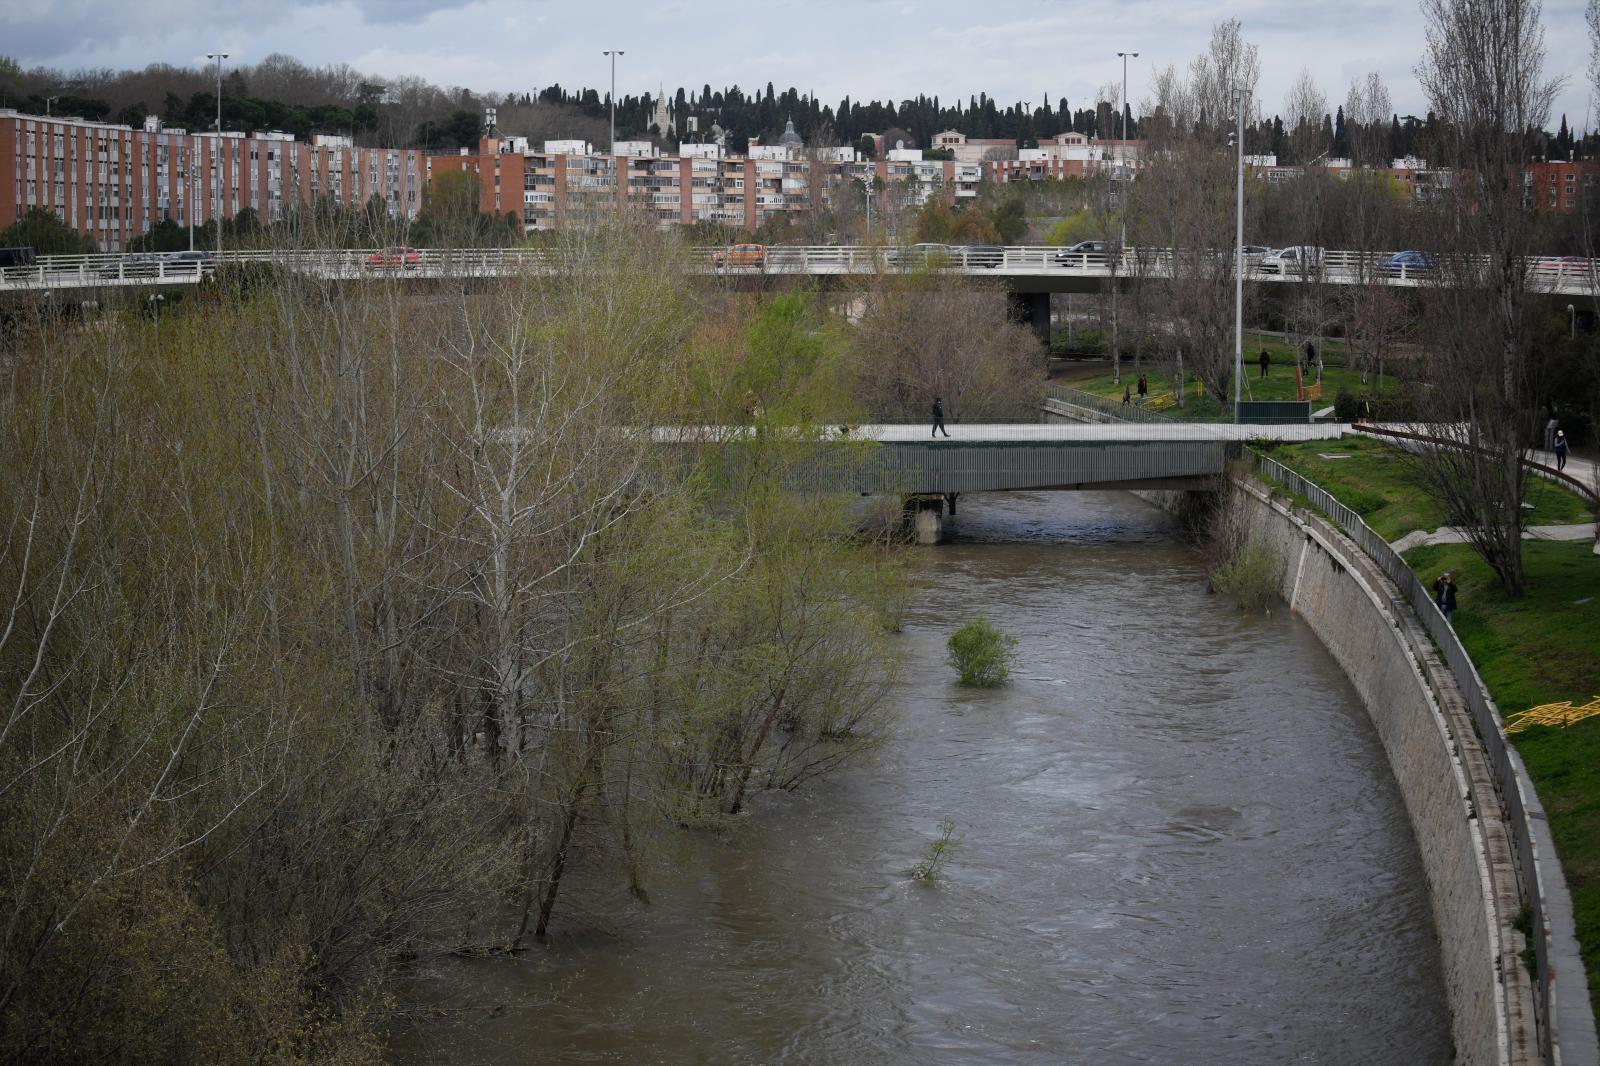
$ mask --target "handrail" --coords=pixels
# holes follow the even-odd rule
[[[1506,741],[1503,718],[1464,647],[1421,580],[1399,554],[1355,513],[1319,486],[1274,460],[1248,449],[1247,456],[1256,471],[1302,497],[1328,517],[1391,579],[1407,600],[1439,650],[1465,700],[1494,773],[1496,786],[1506,807],[1507,822],[1517,854],[1522,887],[1531,914],[1530,939],[1533,943],[1536,963],[1535,1004],[1542,1055],[1550,1062],[1556,1041],[1555,999],[1551,982],[1556,970],[1551,964],[1553,934],[1546,913],[1546,895],[1534,845],[1534,821],[1545,821],[1544,811],[1518,752]],[[1585,971],[1575,950],[1562,952],[1561,971],[1580,979]]]
[[[1175,265],[1194,259],[1216,257],[1231,261],[1230,252],[1129,247],[1108,253],[1077,253],[1053,246],[948,246],[938,255],[899,246],[822,245],[745,245],[755,250],[747,261],[727,256],[730,245],[686,248],[682,261],[694,272],[714,274],[861,274],[912,268],[940,269],[979,276],[1019,276],[1170,277]],[[332,279],[374,278],[395,274],[419,276],[490,276],[553,268],[560,260],[555,253],[539,248],[447,249],[410,249],[403,264],[382,262],[384,249],[231,249],[223,251],[219,262],[276,262],[288,268]],[[76,287],[195,280],[189,275],[210,273],[215,261],[174,263],[159,255],[105,254],[42,257],[29,266],[0,268],[0,288]],[[1303,277],[1292,268],[1267,267],[1258,258],[1249,263],[1250,276],[1257,281],[1287,283],[1316,280],[1334,284],[1379,283],[1410,288],[1435,283],[1434,271],[1410,266],[1382,267],[1383,255],[1355,251],[1325,250],[1314,274]],[[1580,295],[1596,292],[1600,260],[1539,257],[1524,262],[1529,286],[1544,291]],[[1469,267],[1484,261],[1479,256],[1458,261]]]

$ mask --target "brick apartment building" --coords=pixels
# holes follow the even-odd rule
[[[747,156],[730,156],[717,144],[684,144],[676,155],[663,155],[651,142],[617,142],[614,155],[602,154],[582,141],[547,141],[537,148],[521,137],[484,137],[475,152],[428,155],[427,176],[455,171],[477,174],[482,211],[502,215],[519,210],[526,232],[555,230],[568,216],[591,208],[629,205],[649,211],[664,225],[712,222],[753,230],[775,215],[831,205],[838,195],[860,196],[858,183],[911,183],[905,191],[910,203],[922,203],[937,189],[948,189],[958,200],[975,198],[984,171],[980,164],[923,159],[919,150],[894,150],[883,161],[860,160],[852,148],[807,149],[794,144],[754,145]]]
[[[0,108],[0,228],[10,225],[33,206],[53,211],[71,228],[94,239],[101,251],[119,252],[166,217],[181,225],[205,223],[216,214],[219,191],[224,218],[250,207],[264,223],[280,219],[287,205],[308,204],[324,196],[352,208],[379,196],[392,216],[414,218],[420,209],[425,169],[423,153],[415,150],[357,148],[345,137],[318,135],[308,144],[282,133],[194,133],[179,129],[163,129],[154,118],[143,129],[71,118],[27,115]]]

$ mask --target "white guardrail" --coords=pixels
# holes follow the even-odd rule
[[[1051,246],[951,246],[942,249],[863,246],[766,246],[748,244],[691,249],[684,258],[687,271],[717,275],[845,275],[928,269],[990,277],[1170,277],[1175,257],[1169,249],[1127,248],[1116,258],[1103,253],[1075,253]],[[555,271],[563,259],[558,253],[536,249],[391,249],[224,250],[220,263],[270,262],[295,271],[330,279],[401,277],[499,277]],[[0,290],[191,284],[214,272],[219,261],[215,254],[201,251],[192,253],[43,256],[31,265],[0,268]],[[1282,269],[1255,256],[1246,261],[1250,278],[1269,282],[1317,281],[1342,285],[1371,282],[1413,287],[1436,281],[1441,273],[1432,267],[1384,266],[1387,255],[1331,250],[1324,253],[1319,267],[1304,273],[1291,266]],[[1528,286],[1540,292],[1585,295],[1594,294],[1600,261],[1575,257],[1528,259]],[[1231,271],[1231,252],[1180,257]]]

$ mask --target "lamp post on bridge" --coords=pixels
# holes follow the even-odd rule
[[[610,141],[609,154],[615,159],[615,110],[616,106],[615,83],[615,76],[616,58],[626,53],[622,50],[609,49],[603,50],[602,54],[610,58],[611,73],[610,104]]]
[[[207,54],[207,58],[215,61],[217,89],[216,100],[216,153],[217,162],[214,183],[216,188],[217,204],[216,222],[217,228],[216,242],[219,267],[222,253],[222,216],[225,209],[223,192],[224,148],[222,123],[222,62],[231,54],[218,52]],[[200,267],[196,264],[197,274]]]
[[[1243,366],[1242,327],[1242,296],[1244,267],[1243,238],[1243,116],[1248,90],[1236,88],[1236,195],[1235,327],[1235,423],[1240,422],[1242,399]]]
[[[1111,278],[1112,303],[1114,382],[1120,382],[1120,354],[1117,270],[1126,241],[1126,204],[1127,192],[1125,188],[1118,199],[1119,225],[1119,236],[1116,248],[1108,258]],[[1138,58],[1139,52],[1121,51],[1116,54],[1123,60],[1123,75],[1119,105],[1122,112],[1122,137],[1118,147],[1118,164],[1115,171],[1115,180],[1122,180],[1126,157],[1127,125],[1127,62],[1130,57]]]

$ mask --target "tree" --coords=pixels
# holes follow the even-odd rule
[[[0,231],[0,247],[32,246],[38,255],[89,254],[98,251],[92,238],[74,231],[54,212],[45,208],[31,207],[11,226]]]
[[[1522,177],[1533,150],[1526,131],[1544,127],[1558,83],[1543,79],[1543,41],[1538,0],[1423,0],[1428,46],[1417,73],[1437,116],[1445,161],[1458,169],[1455,177],[1430,206],[1428,241],[1440,265],[1424,304],[1423,337],[1433,388],[1427,392],[1433,420],[1446,443],[1419,453],[1421,469],[1430,488],[1465,529],[1470,543],[1497,575],[1508,596],[1520,597],[1525,591],[1521,549],[1524,450],[1533,438],[1536,363],[1530,350],[1526,257],[1532,250],[1533,223],[1522,204]]]

